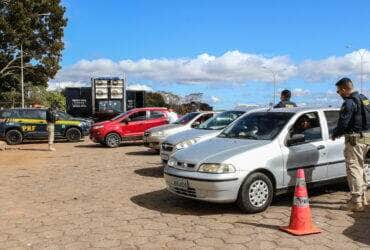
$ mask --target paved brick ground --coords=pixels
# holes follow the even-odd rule
[[[370,207],[363,213],[351,213],[338,210],[339,205],[344,203],[346,198],[346,190],[341,186],[320,189],[311,194],[314,220],[319,227],[323,229],[322,234],[296,238],[279,231],[278,226],[289,224],[291,196],[280,197],[266,212],[253,215],[242,214],[234,205],[221,205],[198,202],[177,198],[166,191],[158,156],[148,152],[140,145],[131,144],[115,149],[103,148],[89,142],[75,144],[67,143],[57,143],[57,153],[44,151],[46,144],[28,144],[12,150],[0,151],[0,249],[150,249],[168,248],[173,249],[193,248],[202,249],[344,249],[370,249]]]

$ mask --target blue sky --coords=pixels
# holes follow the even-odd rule
[[[66,47],[63,53],[62,69],[54,81],[60,84],[77,82],[83,84],[88,82],[88,75],[105,74],[119,74],[125,70],[130,83],[139,86],[147,86],[155,90],[165,90],[180,94],[203,91],[205,100],[212,101],[215,108],[228,108],[240,103],[254,103],[265,104],[272,100],[272,75],[262,67],[267,67],[278,72],[278,89],[289,88],[294,90],[296,102],[311,104],[320,99],[324,104],[341,101],[333,94],[333,82],[341,76],[350,76],[358,81],[359,53],[370,47],[370,18],[370,1],[343,1],[339,0],[313,1],[259,1],[231,0],[227,1],[195,0],[178,1],[168,0],[134,0],[130,1],[108,0],[62,0],[67,9],[68,25],[65,31],[65,39]],[[353,49],[346,48],[345,44],[353,44]],[[365,80],[368,73],[365,62]],[[181,65],[186,65],[183,70]]]

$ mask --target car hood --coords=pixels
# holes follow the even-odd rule
[[[192,163],[197,164],[202,162],[219,163],[225,162],[227,160],[232,157],[245,152],[249,150],[269,144],[272,141],[260,140],[234,139],[224,138],[220,138],[216,137],[193,145],[185,149],[178,151],[174,154],[174,158],[178,161]]]
[[[184,125],[174,124],[165,124],[167,125],[163,125],[156,127],[152,128],[146,131],[153,133],[154,132],[165,131],[181,127]]]
[[[94,126],[103,126],[107,124],[112,123],[112,121],[108,120],[106,121],[105,121],[94,123]]]
[[[170,144],[175,145],[181,142],[192,139],[206,137],[214,135],[215,136],[220,133],[220,130],[215,130],[195,129],[191,129],[189,130],[183,131],[167,137],[165,141],[165,143],[169,143]]]

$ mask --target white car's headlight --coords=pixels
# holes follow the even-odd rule
[[[199,138],[195,138],[193,139],[189,139],[191,140],[184,141],[175,145],[175,149],[178,150],[180,150],[188,147],[197,142],[198,142]]]
[[[168,166],[173,167],[175,166],[176,162],[177,161],[173,158],[170,158],[167,163]]]
[[[93,129],[100,129],[104,127],[103,125],[98,125],[100,126],[94,126]]]
[[[235,172],[235,168],[234,166],[230,164],[218,163],[206,163],[204,164],[203,164],[199,167],[198,172],[211,173],[219,174],[226,173],[233,173]]]

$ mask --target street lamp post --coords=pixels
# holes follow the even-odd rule
[[[356,51],[360,57],[360,93],[363,93],[363,72],[364,56],[366,55],[367,51],[365,50],[360,50],[356,48],[355,48],[351,45],[346,45],[346,48],[351,49],[355,49]]]
[[[273,78],[273,105],[277,104],[276,103],[276,90],[277,78],[279,71],[275,70],[272,70],[272,69],[265,66],[262,66],[262,68],[267,70],[272,74]],[[280,70],[285,70],[286,68],[282,69]]]

